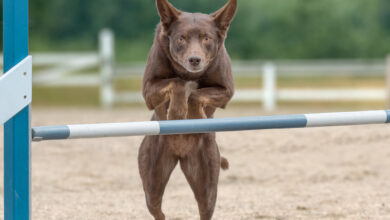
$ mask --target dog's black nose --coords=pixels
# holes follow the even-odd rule
[[[197,66],[199,65],[201,61],[201,57],[197,56],[191,56],[189,59],[190,64],[193,66]]]

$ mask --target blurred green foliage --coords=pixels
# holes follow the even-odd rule
[[[256,59],[281,58],[285,59],[306,58],[359,58],[384,57],[390,50],[390,0],[239,0],[239,10],[230,30],[227,46],[233,58],[238,59]],[[100,29],[107,27],[115,30],[117,42],[117,57],[121,60],[145,60],[153,39],[154,29],[159,20],[154,0],[30,0],[30,46],[32,50],[89,50],[97,48],[97,34]],[[185,11],[210,13],[221,7],[228,0],[170,0],[176,7]]]

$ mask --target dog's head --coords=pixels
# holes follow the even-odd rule
[[[189,73],[194,74],[201,73],[206,70],[209,65],[214,59],[216,57],[219,50],[223,45],[229,26],[235,14],[237,7],[237,0],[230,0],[224,7],[212,14],[190,13],[180,11],[174,7],[166,0],[156,0],[158,10],[161,20],[162,30],[167,37],[169,42],[169,52],[173,60],[177,63]]]

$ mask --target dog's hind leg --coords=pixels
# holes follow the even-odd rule
[[[215,139],[211,137],[215,134],[203,134],[202,141],[199,142],[200,148],[196,149],[185,157],[180,160],[180,165],[183,172],[194,193],[195,197],[197,201],[201,220],[209,220],[212,218],[216,202],[217,194],[217,189],[220,167],[221,165],[220,160],[220,156]]]
[[[170,176],[178,161],[173,155],[169,153],[159,141],[159,136],[147,136],[143,141],[139,150],[138,162],[139,164],[139,170],[141,177],[145,194],[147,206],[151,214],[154,216],[155,220],[164,220],[165,218],[161,208],[162,203],[162,199],[165,189],[165,188]]]

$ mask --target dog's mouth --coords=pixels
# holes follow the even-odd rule
[[[185,78],[191,79],[195,79],[199,77],[206,71],[208,64],[204,58],[199,56],[198,57],[199,60],[197,61],[193,61],[193,59],[191,63],[191,57],[183,58],[185,57],[178,57],[172,56],[174,60],[178,64],[183,68],[180,75],[182,75],[184,79]]]
[[[206,62],[205,58],[201,57],[197,58],[199,59],[197,63],[191,62],[191,57],[186,59],[185,60],[181,65],[185,68],[188,73],[193,74],[201,73],[205,71],[207,67],[208,63],[209,62]]]
[[[198,66],[192,66],[192,65],[187,63],[184,67],[189,73],[199,73],[204,71],[204,69],[205,69],[203,64],[201,64]]]

